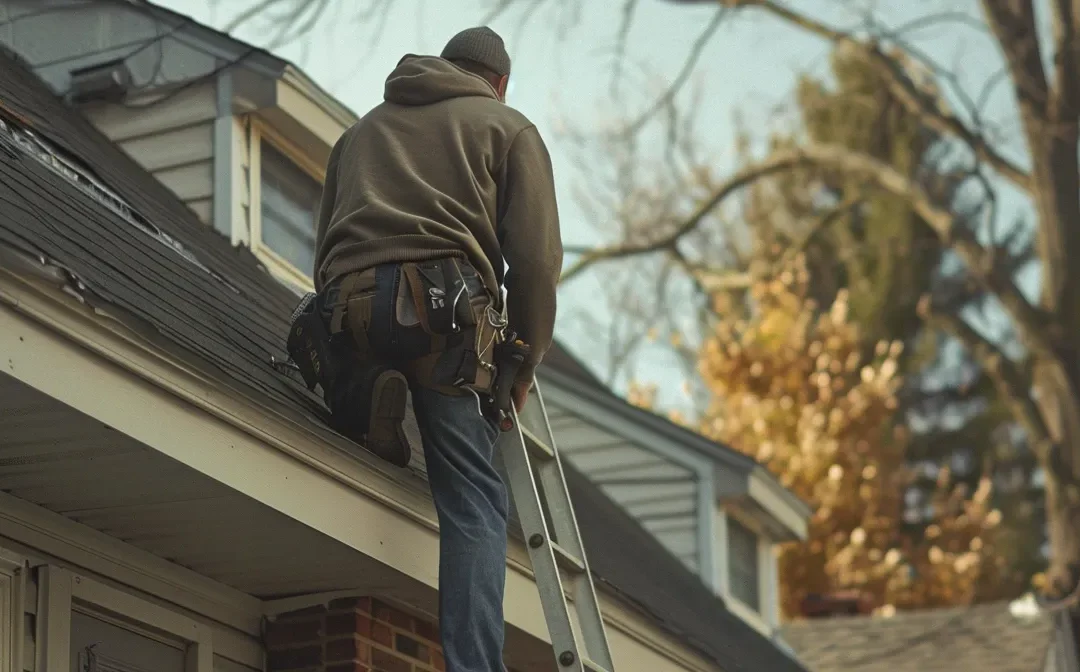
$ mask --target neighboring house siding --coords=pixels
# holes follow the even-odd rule
[[[614,436],[567,409],[552,404],[547,407],[557,445],[564,456],[634,517],[687,566],[696,571],[699,565],[698,530],[698,485],[693,471],[663,458],[655,453]]]
[[[88,104],[83,110],[100,129],[178,195],[205,222],[211,221],[213,189],[213,125],[217,112],[214,84],[210,82],[183,90],[170,97],[167,104],[147,106],[154,98],[136,95],[143,88],[187,81],[211,71],[217,66],[217,59],[185,35],[183,22],[171,26],[150,18],[136,9],[117,4],[77,2],[73,0],[0,0],[0,41],[22,56],[56,92],[68,91],[73,70],[122,58],[130,71],[135,95],[129,104]]]

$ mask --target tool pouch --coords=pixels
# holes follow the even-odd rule
[[[458,333],[475,324],[475,318],[470,308],[470,297],[459,262],[453,258],[401,264],[403,279],[401,285],[402,295],[407,293],[411,298],[420,325],[428,335],[445,337]]]
[[[286,342],[286,348],[291,358],[296,365],[308,389],[313,391],[318,384],[326,389],[326,376],[332,365],[332,355],[329,348],[329,335],[318,308],[317,295],[310,293],[305,295],[293,313],[289,335]]]
[[[501,328],[492,322],[488,314],[491,299],[474,268],[454,258],[446,258],[424,262],[401,264],[401,276],[396,298],[395,319],[404,336],[411,331],[422,331],[429,339],[425,354],[416,357],[415,369],[419,382],[449,394],[462,394],[465,387],[486,393],[490,388],[492,347],[501,335]]]

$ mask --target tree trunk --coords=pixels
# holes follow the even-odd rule
[[[1043,465],[1046,472],[1046,512],[1051,554],[1048,591],[1052,596],[1061,598],[1075,590],[1080,579],[1080,482],[1080,459],[1080,407],[1075,392],[1076,386],[1059,363],[1049,363],[1038,368],[1036,372],[1035,395],[1051,437],[1052,445]]]
[[[1080,107],[1080,73],[1077,57],[1080,52],[1080,1],[1056,0],[1050,4],[1054,59],[1044,66],[1033,0],[983,0],[983,10],[1002,50],[1009,72],[1031,161],[1031,195],[1037,216],[1039,256],[1043,267],[1040,305],[1049,324],[1018,324],[1029,345],[1041,340],[1042,348],[1032,348],[1035,365],[1033,394],[1049,434],[1050,447],[1039,450],[1040,463],[1046,472],[1048,534],[1051,546],[1050,591],[1060,597],[1073,593],[1080,578],[1080,382],[1080,275],[1075,264],[1080,260],[1080,167],[1077,160]]]

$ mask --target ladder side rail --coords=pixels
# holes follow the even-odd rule
[[[574,602],[589,658],[612,672],[614,667],[599,601],[593,581],[591,571],[562,467],[561,460],[551,427],[545,403],[538,383],[536,383],[537,400],[540,404],[544,425],[551,442],[549,446],[554,454],[554,459],[549,463],[554,469],[544,469],[541,473],[552,472],[543,483],[552,515],[557,539],[562,540],[567,535],[574,541],[568,549],[580,559],[585,569],[584,574],[574,579]],[[552,503],[548,487],[554,487],[559,501]],[[553,511],[552,504],[565,509],[565,516]]]
[[[503,451],[503,457],[516,507],[526,542],[550,637],[560,669],[572,672],[585,672],[580,651],[564,589],[560,569],[557,565],[531,464],[528,448],[515,415],[515,428],[505,438],[511,438],[513,445]],[[563,665],[560,659],[567,652],[574,654],[571,665]]]

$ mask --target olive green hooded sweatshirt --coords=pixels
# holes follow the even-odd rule
[[[500,102],[489,82],[438,57],[407,55],[387,78],[383,101],[347,130],[331,150],[316,229],[315,287],[318,291],[338,276],[384,263],[418,261],[450,256],[466,258],[479,272],[491,292],[505,285],[509,326],[532,347],[532,356],[518,378],[531,381],[535,367],[551,344],[556,310],[556,291],[563,255],[551,160],[536,127],[521,113]]]

